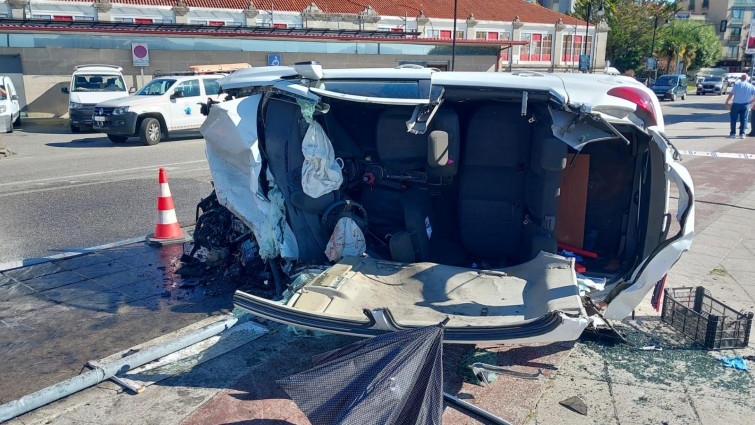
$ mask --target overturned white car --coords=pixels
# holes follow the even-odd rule
[[[253,255],[268,268],[279,289],[274,297],[237,291],[234,304],[259,316],[298,327],[361,336],[435,324],[447,318],[445,342],[466,343],[548,342],[576,339],[593,319],[584,309],[585,296],[604,308],[605,319],[625,318],[660,281],[692,242],[694,217],[693,188],[689,174],[674,158],[676,153],[666,137],[658,99],[648,88],[628,77],[592,74],[445,72],[424,68],[322,70],[316,62],[293,66],[244,69],[218,81],[228,100],[212,106],[202,129],[218,201],[250,230],[245,241],[235,237],[234,244],[254,245]],[[679,190],[675,219],[669,212],[670,182]]]

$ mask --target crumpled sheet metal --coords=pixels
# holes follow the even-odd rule
[[[206,153],[219,202],[245,223],[252,231],[260,246],[266,246],[265,256],[279,252],[282,258],[298,259],[299,252],[293,232],[284,220],[279,220],[279,206],[263,195],[259,187],[259,175],[263,171],[256,124],[261,95],[253,95],[216,104],[211,109],[208,117],[200,129],[206,141]],[[275,188],[271,192],[275,197]],[[268,181],[273,181],[268,174]]]

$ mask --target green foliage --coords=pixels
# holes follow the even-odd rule
[[[667,67],[671,72],[677,59],[687,68],[700,68],[714,65],[722,57],[722,46],[713,26],[699,22],[673,18],[679,7],[676,3],[672,3],[661,0],[593,0],[594,4],[601,1],[606,11],[606,18],[610,28],[606,50],[606,58],[620,70],[633,69],[638,70],[638,76],[643,74],[647,56],[655,55],[659,60],[659,74],[664,72]],[[586,5],[591,0],[577,0],[574,16],[586,16]]]

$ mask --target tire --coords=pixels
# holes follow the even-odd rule
[[[158,120],[154,118],[145,118],[142,122],[139,129],[139,133],[140,139],[143,144],[148,146],[155,145],[159,143],[161,139],[161,129],[160,124]]]
[[[70,127],[71,132],[74,133],[79,133],[81,131],[80,128],[80,127],[72,125]]]
[[[682,94],[681,97],[682,100],[686,100],[687,93],[686,92]]]
[[[675,100],[676,102],[676,93],[672,93],[670,99],[670,101],[674,102]]]
[[[13,123],[13,125],[21,127],[21,117],[20,112],[18,116],[16,119]]]
[[[112,142],[115,143],[123,143],[127,141],[128,137],[129,136],[107,134],[108,139]]]

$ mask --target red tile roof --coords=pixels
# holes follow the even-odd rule
[[[369,5],[381,16],[407,16],[411,19],[416,17],[421,9],[428,18],[453,18],[454,0],[257,0],[253,0],[254,7],[261,10],[301,11],[313,2],[325,13],[359,13]],[[465,21],[471,12],[477,20],[512,22],[518,15],[522,23],[538,23],[553,24],[560,18],[567,24],[574,24],[575,18],[523,0],[457,0],[457,18]],[[221,9],[245,9],[249,4],[249,0],[184,0],[184,4],[190,7],[197,7]],[[175,6],[178,0],[110,0],[114,4],[165,6]],[[57,0],[63,2],[81,2],[81,0]],[[579,20],[579,25],[584,25],[583,21]]]

